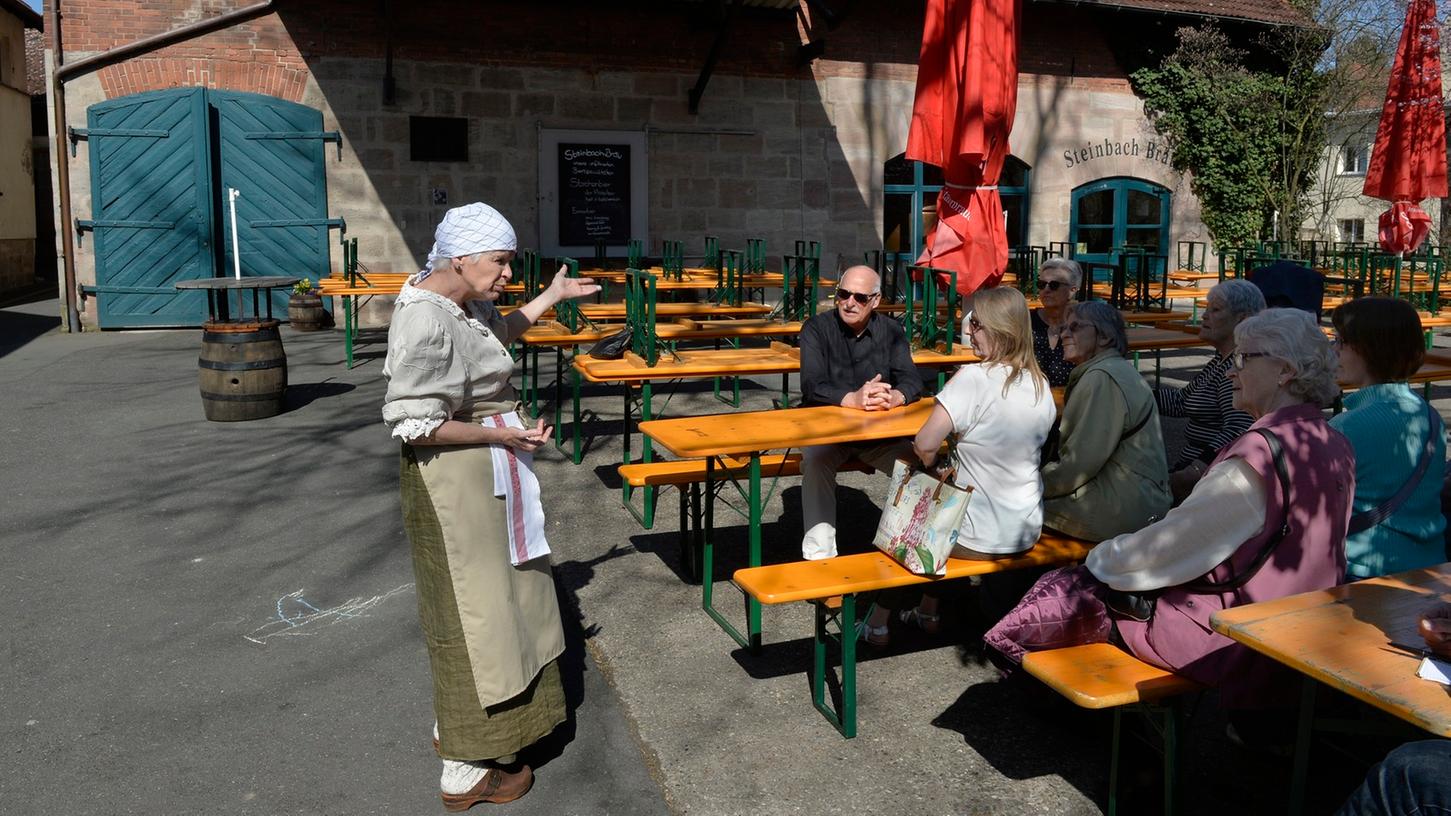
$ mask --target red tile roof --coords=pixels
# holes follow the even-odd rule
[[[1243,20],[1271,24],[1308,26],[1312,22],[1295,9],[1285,0],[1061,0],[1078,5],[1093,5],[1188,16]]]

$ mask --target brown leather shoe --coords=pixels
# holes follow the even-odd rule
[[[444,807],[449,812],[464,811],[479,803],[507,803],[520,798],[528,792],[532,785],[534,776],[529,765],[520,765],[517,770],[512,772],[499,767],[491,767],[480,781],[468,792],[461,794],[440,793]]]

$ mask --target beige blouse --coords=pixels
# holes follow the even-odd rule
[[[509,402],[517,398],[511,379],[515,363],[506,346],[514,340],[502,315],[487,301],[467,301],[465,310],[445,296],[406,284],[396,301],[388,336],[388,351],[383,371],[388,384],[382,416],[394,436],[407,442],[430,434],[449,418],[470,419],[475,404]]]

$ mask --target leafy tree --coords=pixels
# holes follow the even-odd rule
[[[1322,162],[1326,141],[1324,102],[1329,83],[1320,62],[1328,40],[1321,29],[1280,27],[1262,36],[1258,43],[1259,63],[1271,54],[1270,67],[1251,67],[1250,53],[1234,45],[1223,32],[1212,25],[1178,29],[1178,47],[1158,66],[1139,69],[1130,77],[1155,128],[1171,144],[1175,168],[1191,175],[1191,188],[1201,202],[1204,220],[1219,250],[1263,238],[1277,211],[1281,235],[1294,236],[1307,215],[1316,172]]]

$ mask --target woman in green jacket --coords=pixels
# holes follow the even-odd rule
[[[1138,530],[1163,517],[1171,505],[1165,449],[1154,394],[1126,358],[1127,343],[1123,319],[1115,308],[1099,300],[1076,305],[1061,332],[1064,358],[1076,364],[1067,385],[1056,454],[1050,451],[1042,470],[1045,504],[1044,525],[1071,536],[1095,542]]]

